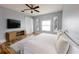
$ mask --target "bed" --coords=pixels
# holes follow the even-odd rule
[[[29,53],[34,54],[43,54],[47,53],[45,54],[50,53],[55,53],[53,54],[58,53],[54,50],[56,50],[54,47],[56,39],[57,39],[57,35],[49,34],[43,33],[36,36],[33,36],[33,35],[22,40],[10,46],[14,49],[16,50],[14,51],[18,51],[21,50],[22,52],[21,53],[27,54],[27,53],[31,54]]]
[[[55,34],[42,33],[36,36],[33,36],[33,35],[29,37],[27,37],[24,39],[14,44],[13,44],[11,46],[17,53],[20,53],[20,54],[58,54],[58,53],[55,47],[56,46],[56,42],[58,37],[58,35],[55,35]],[[79,50],[77,45],[77,49],[76,47],[75,44],[73,44],[73,42],[71,42],[71,40],[68,41],[71,42],[69,47],[68,52],[70,54],[78,53],[79,52]],[[73,46],[75,46],[75,48]],[[73,44],[73,45],[72,44]],[[77,51],[76,50],[77,50]],[[76,52],[75,51],[76,51]]]

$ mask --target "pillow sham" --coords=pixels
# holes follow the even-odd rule
[[[60,54],[66,54],[69,48],[69,44],[68,40],[69,38],[63,33],[58,39],[56,43],[56,49],[59,55]]]
[[[62,32],[58,32],[57,35],[57,39],[58,41],[59,37],[64,33]]]

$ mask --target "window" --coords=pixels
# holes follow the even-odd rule
[[[42,23],[42,31],[50,31],[51,29],[51,20],[43,20]]]

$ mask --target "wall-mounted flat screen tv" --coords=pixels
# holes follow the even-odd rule
[[[20,20],[19,20],[7,19],[7,28],[20,28],[21,24],[20,25]]]

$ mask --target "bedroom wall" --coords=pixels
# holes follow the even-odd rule
[[[25,30],[26,30],[27,33],[31,33],[33,31],[33,27],[32,29],[33,25],[32,21],[33,23],[32,19],[33,21],[32,17],[28,16],[23,13],[18,12],[13,10],[2,7],[0,7],[0,42],[3,41],[1,42],[5,41],[5,33],[11,31]],[[8,17],[10,19],[20,20],[21,22],[21,28],[13,29],[7,29],[7,21]]]
[[[46,31],[42,31],[41,28],[41,21],[44,20],[51,20],[51,31],[47,33],[55,33],[53,30],[53,17],[58,16],[58,23],[59,21],[58,25],[58,29],[61,29],[62,27],[62,11],[58,11],[60,12],[56,12],[47,14],[35,16],[33,17],[33,21],[34,27],[33,28],[34,32],[44,32]],[[36,29],[39,27],[39,30]],[[38,19],[38,23],[37,21]],[[38,24],[38,25],[37,26],[37,24]]]
[[[73,4],[75,5],[70,4],[72,5],[64,5],[63,14],[62,24],[63,22],[62,26],[63,24],[63,30],[67,31],[67,32],[74,41],[78,44],[79,44],[79,5],[75,4],[77,5]]]

